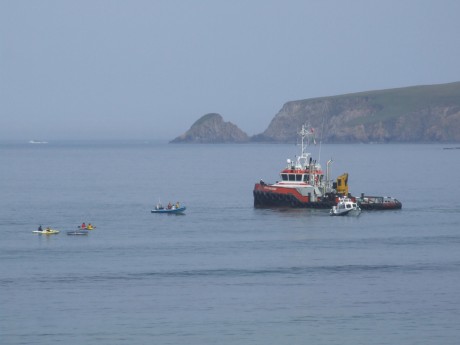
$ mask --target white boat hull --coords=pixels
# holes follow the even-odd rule
[[[338,203],[337,205],[332,207],[330,211],[330,215],[333,216],[359,216],[361,212],[361,208],[358,206],[356,202],[351,200],[351,199],[344,197],[346,198],[340,198]]]

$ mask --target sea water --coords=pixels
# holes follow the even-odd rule
[[[254,209],[252,192],[254,183],[262,179],[268,183],[276,181],[288,158],[293,159],[300,149],[294,145],[174,145],[158,142],[52,142],[40,145],[2,142],[0,148],[0,344],[367,344],[458,344],[460,337],[460,181],[460,150],[445,150],[450,145],[326,145],[312,147],[312,153],[323,163],[332,158],[332,175],[349,172],[350,193],[397,197],[403,204],[402,211],[364,212],[358,217],[330,217],[327,210]],[[165,204],[178,201],[188,206],[185,215],[150,214],[158,200]],[[90,222],[97,227],[86,236],[67,236],[66,231],[74,230],[83,222]],[[40,224],[61,230],[61,234],[45,236],[32,233]]]

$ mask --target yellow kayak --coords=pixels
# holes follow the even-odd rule
[[[86,226],[83,226],[85,227],[79,226],[78,227],[79,229],[84,230],[92,230],[96,228],[96,226],[90,225]]]
[[[53,229],[52,229],[45,229],[41,231],[37,230],[33,231],[33,233],[41,234],[46,235],[57,234],[61,231]]]
[[[81,230],[92,230],[97,229],[95,228],[97,227],[92,224],[85,225],[85,223],[82,224],[77,227]]]

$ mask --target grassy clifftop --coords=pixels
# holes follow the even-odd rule
[[[355,123],[362,123],[378,121],[386,121],[403,116],[407,116],[419,110],[431,107],[444,106],[448,105],[453,106],[460,106],[460,82],[446,84],[418,86],[366,92],[355,94],[355,96],[362,97],[368,97],[371,103],[378,111],[371,117],[362,119]],[[337,96],[338,98],[349,97],[354,95]]]

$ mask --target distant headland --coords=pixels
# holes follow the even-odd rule
[[[460,142],[460,82],[444,84],[416,86],[365,92],[286,102],[274,117],[265,131],[251,137],[230,122],[224,122],[222,116],[216,113],[206,114],[194,123],[188,131],[171,141],[171,143],[234,143],[257,142],[282,143],[296,142],[297,133],[302,124],[309,123],[315,130],[318,139],[331,143],[405,142]]]

